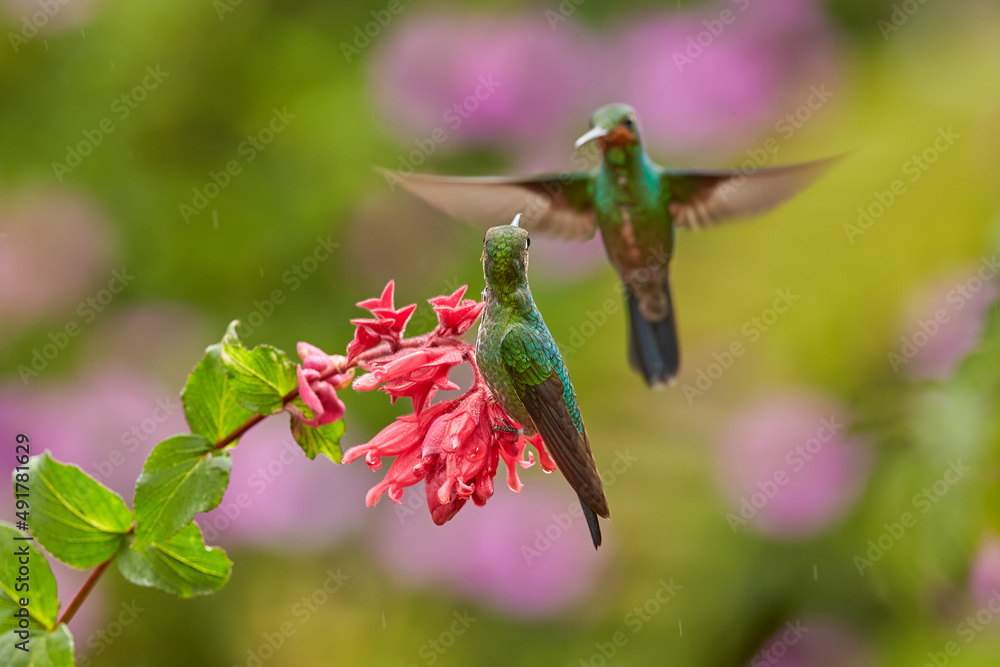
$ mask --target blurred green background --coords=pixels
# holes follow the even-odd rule
[[[465,284],[479,294],[481,234],[390,188],[370,165],[469,175],[566,169],[593,107],[616,100],[637,106],[652,157],[674,166],[748,168],[847,153],[845,159],[806,193],[761,219],[679,237],[673,280],[685,357],[677,386],[651,393],[625,363],[625,331],[616,279],[597,244],[533,243],[532,292],[570,367],[613,511],[601,553],[592,553],[583,523],[563,516],[575,501],[560,477],[526,469],[520,495],[502,487],[486,507],[468,507],[443,528],[432,525],[418,488],[399,506],[364,507],[364,491],[381,477],[364,468],[281,455],[288,429],[263,427],[234,451],[234,482],[221,508],[201,521],[208,541],[224,545],[236,565],[231,583],[213,598],[180,601],[109,575],[72,625],[81,664],[108,665],[887,665],[995,665],[1000,654],[997,394],[996,251],[1000,244],[1000,9],[990,1],[807,0],[708,2],[436,2],[0,0],[0,417],[8,443],[19,430],[62,460],[76,463],[130,500],[143,459],[155,443],[184,428],[175,394],[203,351],[236,317],[252,324],[248,341],[291,349],[302,339],[337,354],[350,339],[356,303],[396,279],[396,303],[421,303],[411,330],[429,330],[433,314],[423,300]],[[377,396],[346,393],[348,444],[363,443],[404,409]],[[82,575],[59,571],[64,606]]]

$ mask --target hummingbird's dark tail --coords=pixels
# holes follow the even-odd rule
[[[665,277],[662,282],[662,290],[666,296],[668,309],[666,317],[658,321],[648,320],[641,313],[639,300],[630,289],[626,288],[629,311],[630,329],[629,361],[633,368],[642,373],[648,385],[652,387],[659,387],[670,383],[678,372],[680,359],[674,312],[668,279]]]
[[[595,549],[599,548],[602,543],[602,536],[597,514],[584,503],[582,499],[580,500],[584,515],[586,518]]]

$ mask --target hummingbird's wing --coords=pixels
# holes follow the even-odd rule
[[[567,393],[565,383],[569,383],[568,375],[554,342],[546,330],[541,331],[522,325],[515,325],[508,330],[501,342],[501,355],[516,393],[541,436],[545,446],[570,484],[585,505],[602,517],[609,518],[609,512],[602,482],[595,463],[571,385]]]
[[[508,224],[515,214],[522,213],[521,226],[530,232],[558,238],[586,240],[592,237],[597,227],[590,193],[591,175],[580,172],[572,172],[525,177],[492,177],[470,178],[434,176],[419,174],[407,174],[379,168],[393,189],[397,183],[429,204],[462,221],[486,227]]]
[[[683,228],[694,229],[767,211],[789,199],[813,182],[841,158],[835,157],[810,162],[759,169],[748,175],[739,170],[681,170],[661,169],[661,178],[665,192],[669,193],[669,208],[676,225]]]

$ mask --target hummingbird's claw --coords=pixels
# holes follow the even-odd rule
[[[512,434],[519,436],[523,435],[523,428],[514,427],[510,422],[505,420],[503,424],[495,423],[492,426],[492,432],[502,432]]]

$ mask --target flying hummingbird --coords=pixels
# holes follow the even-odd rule
[[[680,359],[674,309],[669,284],[669,264],[674,248],[675,227],[694,229],[766,211],[791,198],[821,175],[836,158],[753,170],[679,170],[660,167],[645,153],[635,109],[623,104],[609,104],[594,112],[590,129],[575,142],[577,148],[595,140],[603,155],[601,165],[592,171],[518,177],[456,178],[383,171],[388,178],[457,219],[489,226],[507,221],[515,212],[524,211],[523,229],[532,233],[577,240],[590,239],[599,228],[609,258],[624,282],[630,320],[629,361],[651,387],[670,383],[678,372]]]
[[[597,517],[610,518],[601,478],[594,460],[571,380],[558,348],[532,298],[527,279],[529,235],[519,224],[519,214],[511,224],[491,228],[486,233],[482,257],[486,286],[483,294],[485,305],[477,337],[476,358],[483,377],[496,399],[512,419],[522,426],[522,435],[530,436],[539,433],[558,467],[579,497],[595,548],[601,545],[601,532]]]

